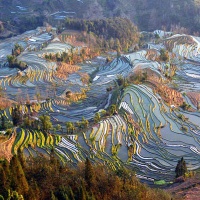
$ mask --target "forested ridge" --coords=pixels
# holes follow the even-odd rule
[[[25,160],[22,153],[18,153],[18,156],[15,155],[9,163],[5,160],[1,161],[0,166],[0,199],[20,200],[24,199],[29,200],[39,200],[37,199],[46,200],[98,200],[102,199],[107,200],[111,200],[115,199],[118,200],[122,199],[139,200],[143,199],[148,200],[166,200],[171,199],[170,195],[163,191],[158,189],[152,189],[142,183],[135,177],[134,173],[125,169],[120,169],[115,172],[111,171],[104,166],[100,165],[93,165],[89,159],[86,159],[85,164],[80,164],[77,168],[61,165],[55,157],[53,149],[49,159],[43,156],[31,157]]]
[[[117,18],[99,19],[93,20],[73,19],[67,18],[64,23],[64,28],[77,30],[80,31],[84,31],[88,33],[92,33],[94,38],[96,35],[96,39],[100,40],[102,40],[98,42],[100,48],[108,49],[106,48],[114,49],[119,51],[124,50],[124,51],[128,51],[128,49],[139,42],[139,35],[137,27],[129,20],[124,18],[119,18],[115,17]]]
[[[198,0],[149,0],[151,1],[143,0],[117,0],[119,1],[111,0],[96,0],[94,1],[90,0],[78,1],[62,0],[58,1],[52,0],[36,0],[27,2],[23,0],[18,1],[10,0],[8,4],[6,0],[0,0],[0,5],[1,11],[0,16],[0,20],[3,24],[0,23],[0,32],[7,28],[13,31],[18,31],[22,32],[42,25],[43,22],[56,23],[53,19],[54,14],[59,11],[64,11],[69,13],[65,13],[66,17],[89,19],[97,19],[117,17],[124,17],[129,19],[138,26],[140,31],[152,31],[156,29],[166,28],[168,30],[173,30],[180,26],[186,28],[189,33],[195,33],[199,31],[200,25],[199,17],[200,15],[200,10],[199,8],[200,4]],[[19,10],[16,6],[22,6],[25,10]]]

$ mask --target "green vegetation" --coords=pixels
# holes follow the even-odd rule
[[[17,56],[20,55],[23,50],[23,47],[21,45],[17,44],[16,43],[13,50],[12,48],[12,55],[8,55],[7,58],[8,63],[10,68],[20,68],[18,69],[23,70],[27,68],[27,64],[25,62],[19,61],[17,60]]]
[[[112,115],[116,113],[117,112],[117,108],[115,104],[112,104],[109,108],[109,114]]]
[[[99,113],[95,113],[94,120],[95,123],[98,123],[101,119],[101,117]]]
[[[47,133],[52,127],[52,124],[50,120],[50,117],[45,115],[43,115],[39,117],[41,125],[41,130]]]
[[[71,133],[72,134],[74,132],[75,128],[74,124],[71,122],[66,122],[66,129],[68,134]]]
[[[17,56],[12,55],[8,55],[7,58],[8,63],[10,68],[20,68],[18,69],[23,70],[27,68],[27,64],[24,62],[18,61],[16,57]]]

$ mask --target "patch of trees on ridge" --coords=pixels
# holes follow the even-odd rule
[[[128,51],[128,49],[138,43],[139,39],[139,33],[137,28],[130,20],[123,18],[115,17],[117,18],[98,19],[92,20],[78,19],[74,19],[68,18],[66,19],[64,24],[65,28],[92,33],[98,37],[102,38],[107,42],[104,42],[102,47],[106,47],[105,48],[109,47],[112,49],[119,50]]]
[[[133,172],[125,169],[119,169],[115,172],[108,169],[102,165],[92,165],[91,161],[87,158],[85,164],[81,163],[77,168],[61,165],[56,158],[57,157],[53,149],[50,154],[50,159],[43,156],[33,157],[29,157],[26,161],[22,152],[18,152],[18,155],[14,155],[9,164],[6,160],[0,161],[0,199],[31,200],[74,200],[111,200],[113,199],[118,200],[122,199],[131,200],[139,200],[143,199],[148,200],[170,200],[171,198],[169,194],[161,190],[149,188],[149,187],[141,183],[135,176]]]
[[[25,62],[19,61],[17,60],[17,56],[21,54],[24,50],[22,46],[18,44],[15,44],[14,49],[12,49],[12,54],[7,56],[7,60],[10,68],[17,68],[21,70],[25,70],[27,68],[27,64]]]

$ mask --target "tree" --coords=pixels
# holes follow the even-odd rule
[[[57,124],[56,129],[58,131],[60,131],[62,128],[63,127],[59,124]]]
[[[12,189],[17,191],[18,193],[24,195],[25,193],[26,195],[29,189],[29,186],[24,173],[23,169],[19,160],[17,156],[15,154],[11,160],[10,164],[11,178],[11,187]]]
[[[179,160],[175,170],[176,175],[176,179],[177,178],[181,176],[185,176],[186,172],[187,172],[187,168],[185,160],[184,160],[182,156],[181,160]]]
[[[169,59],[169,55],[168,51],[164,50],[166,49],[161,49],[160,52],[160,59],[165,62],[167,62]]]
[[[110,115],[113,115],[116,111],[116,105],[114,104],[112,104],[109,109]]]
[[[6,129],[5,122],[5,118],[2,114],[1,119],[1,128],[2,130]]]
[[[13,65],[16,60],[16,57],[12,55],[8,55],[7,58],[7,62],[8,60],[9,65]]]
[[[66,125],[67,133],[73,133],[73,132],[75,129],[75,127],[73,123],[71,122],[66,122]]]
[[[120,86],[124,85],[125,81],[124,77],[121,75],[120,74],[117,78],[117,84]]]
[[[88,158],[86,158],[85,165],[85,182],[86,180],[88,190],[90,191],[94,182],[94,171],[91,163]]]
[[[95,123],[98,123],[100,121],[101,117],[99,113],[97,113],[99,112],[95,113],[94,120]]]
[[[12,108],[12,118],[13,124],[14,126],[18,126],[18,125],[22,124],[22,114],[19,108],[19,106],[18,106],[14,108]]]
[[[25,128],[27,128],[31,127],[31,122],[32,122],[29,117],[27,117],[23,120],[23,124]]]
[[[82,119],[81,124],[83,128],[87,128],[89,124],[88,120],[86,120],[83,116]]]
[[[41,127],[44,132],[48,132],[52,127],[52,124],[50,120],[50,117],[45,115],[43,115],[39,117],[41,125]]]
[[[184,110],[189,110],[187,109],[191,108],[191,105],[189,105],[185,102],[184,101],[182,105],[179,106]]]
[[[24,50],[22,46],[16,43],[14,46],[14,50],[12,51],[12,55],[16,56],[20,55],[20,53]]]

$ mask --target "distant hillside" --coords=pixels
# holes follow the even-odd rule
[[[169,30],[172,27],[178,26],[187,28],[191,33],[199,31],[200,25],[200,0],[126,0],[34,0],[30,1],[20,0],[0,0],[0,21],[4,21],[4,27],[10,30],[21,32],[28,29],[34,28],[39,25],[42,25],[44,21],[50,23],[64,19],[66,16],[70,17],[87,18],[93,19],[107,17],[127,17],[137,25],[140,30],[145,30],[150,31],[164,27]]]
[[[112,14],[117,14],[124,15],[128,17],[138,25],[141,30],[149,30],[151,31],[160,28],[164,26],[169,30],[172,25],[179,25],[188,29],[193,32],[198,30],[200,26],[199,15],[200,12],[199,7],[199,0],[125,0],[127,1],[122,0],[118,0],[117,5]],[[116,0],[112,0],[113,2]]]

